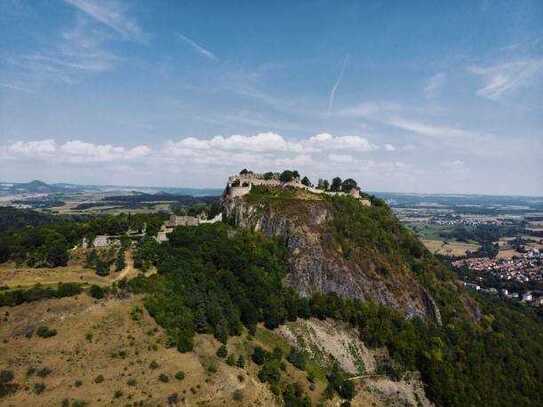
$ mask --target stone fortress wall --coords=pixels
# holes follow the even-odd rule
[[[300,178],[296,178],[291,181],[285,183],[280,181],[277,175],[270,179],[265,179],[264,175],[255,173],[243,173],[245,174],[234,175],[229,177],[224,194],[224,198],[232,198],[241,197],[248,194],[250,192],[253,185],[261,186],[282,187],[280,188],[291,187],[304,189],[312,193],[318,194],[339,195],[349,195],[355,198],[360,199],[361,203],[367,206],[372,205],[368,199],[361,197],[359,188],[354,188],[349,192],[339,192],[327,191],[302,184]]]

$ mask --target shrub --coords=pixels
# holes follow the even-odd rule
[[[36,333],[39,337],[44,338],[48,338],[56,335],[57,333],[57,331],[53,329],[51,329],[46,326],[42,325],[37,329]]]
[[[105,294],[105,290],[101,287],[97,285],[92,285],[89,290],[89,292],[90,296],[96,299],[100,299],[104,298]]]
[[[164,383],[170,382],[169,381],[169,376],[167,374],[161,373],[159,376],[159,380]]]
[[[179,401],[179,397],[177,393],[173,393],[169,395],[167,399],[168,405],[177,405]]]
[[[121,397],[122,397],[123,393],[121,390],[117,390],[114,392],[114,396],[113,397],[117,399]]]
[[[141,320],[143,313],[143,312],[142,308],[137,305],[134,305],[132,308],[131,313],[131,317],[134,321],[138,321]]]
[[[79,387],[83,384],[81,380],[77,380],[74,382],[74,386],[76,387]]]
[[[292,349],[287,357],[287,360],[297,368],[301,370],[305,370],[305,363],[306,363],[304,354],[302,352]]]
[[[96,274],[100,276],[106,276],[110,274],[110,272],[109,265],[100,259],[97,259],[96,264]]]
[[[221,358],[225,358],[226,357],[228,353],[227,349],[225,345],[221,345],[218,349],[216,353],[217,356]]]
[[[244,355],[240,355],[236,363],[236,365],[240,368],[244,368],[245,366],[245,360],[243,356]]]
[[[185,373],[182,371],[178,371],[177,373],[176,371],[175,377],[176,379],[182,381],[180,380],[184,380],[185,376]]]
[[[236,362],[236,360],[233,354],[230,354],[227,359],[226,362],[229,366],[235,366]]]
[[[240,389],[236,389],[233,393],[232,397],[234,401],[238,401],[239,402],[243,400],[243,393]]]
[[[135,379],[133,378],[132,378],[128,380],[127,383],[130,386],[135,386],[137,383]]]
[[[280,380],[281,376],[281,372],[279,366],[279,361],[273,359],[265,362],[258,374],[258,378],[259,378],[261,382],[268,382],[271,384],[278,384]]]
[[[217,366],[215,362],[213,361],[209,363],[208,368],[207,370],[211,373],[216,373],[217,371]]]
[[[94,381],[95,381],[95,383],[99,384],[105,381],[104,380],[103,374],[102,376],[101,374],[97,376]]]
[[[157,369],[160,365],[154,360],[150,363],[149,368],[155,370],[153,369]]]
[[[49,375],[52,371],[52,370],[46,367],[44,367],[40,369],[36,372],[36,375],[42,378],[43,378]]]
[[[11,382],[14,378],[14,375],[12,371],[10,370],[3,370],[1,371],[0,372],[0,384],[3,384]]]
[[[257,364],[258,365],[263,365],[267,358],[267,352],[262,348],[258,346],[256,346],[253,352],[252,357],[253,362]]]
[[[36,394],[40,394],[44,392],[46,388],[46,385],[43,383],[35,383],[33,386],[33,390]]]

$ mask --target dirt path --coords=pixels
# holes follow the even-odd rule
[[[134,265],[132,251],[129,249],[125,251],[125,262],[126,266],[125,267],[113,280],[113,281],[117,281],[126,278],[134,277],[136,274],[134,269]]]

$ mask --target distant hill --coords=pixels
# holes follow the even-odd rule
[[[189,188],[167,187],[144,187],[105,185],[84,185],[65,183],[55,183],[49,184],[39,180],[34,180],[24,183],[0,182],[0,195],[4,195],[36,193],[68,193],[105,191],[110,192],[114,191],[125,192],[135,192],[151,194],[165,194],[191,196],[195,197],[210,196],[220,196],[224,190],[216,188]]]
[[[48,184],[39,180],[35,180],[25,183],[8,183],[6,182],[0,183],[0,191],[5,194],[39,193],[56,193],[77,192],[86,190],[85,187],[71,184]]]

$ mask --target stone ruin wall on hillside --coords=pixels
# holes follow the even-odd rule
[[[318,194],[339,195],[349,195],[360,200],[363,205],[371,206],[370,200],[360,197],[360,190],[357,188],[353,188],[350,193],[340,192],[326,191],[302,184],[299,178],[295,178],[294,180],[284,183],[276,178],[268,179],[264,179],[264,176],[260,174],[249,173],[230,176],[228,180],[224,195],[225,198],[232,198],[241,197],[248,194],[250,192],[253,185],[261,186],[280,187],[282,188],[289,187],[304,189],[312,193]]]

